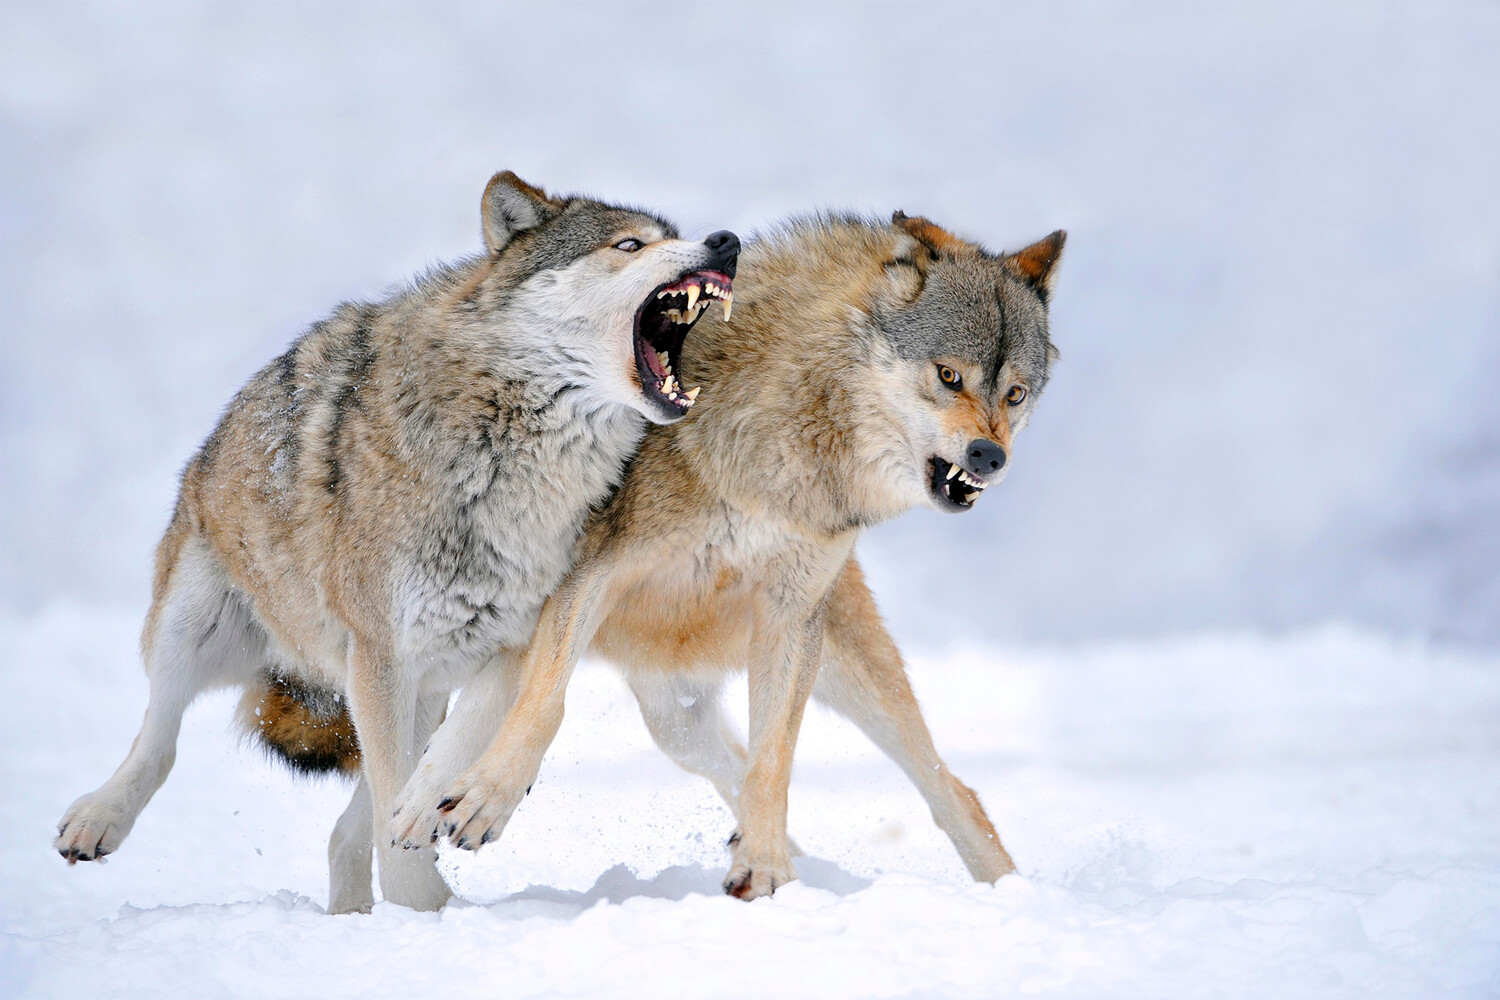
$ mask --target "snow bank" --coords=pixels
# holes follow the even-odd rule
[[[819,710],[809,714],[792,789],[791,830],[803,848],[802,881],[749,905],[718,893],[730,820],[705,783],[679,771],[653,749],[624,687],[607,668],[584,666],[575,680],[563,729],[538,782],[502,840],[476,855],[445,851],[444,866],[467,900],[433,916],[380,903],[370,916],[325,917],[324,841],[346,793],[337,783],[296,783],[229,738],[230,696],[214,696],[189,714],[176,770],[120,852],[104,865],[68,867],[48,850],[51,825],[71,799],[104,779],[128,746],[146,695],[132,651],[138,616],[70,607],[4,623],[4,662],[12,694],[0,704],[5,785],[0,853],[4,988],[24,996],[399,996],[818,997],[1490,997],[1500,982],[1500,661],[1335,628],[1278,638],[1223,634],[1114,645],[1006,648],[914,663],[913,678],[946,759],[985,799],[1023,873],[992,887],[972,884],[903,777],[846,723]]]

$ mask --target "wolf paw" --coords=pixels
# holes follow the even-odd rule
[[[435,807],[438,818],[437,832],[441,836],[447,836],[454,845],[465,850],[475,850],[500,836],[517,806],[529,791],[529,786],[513,787],[504,782],[495,782],[471,775],[465,775],[451,787]]]
[[[768,861],[757,862],[746,859],[734,861],[722,886],[726,893],[737,898],[749,900],[773,894],[776,889],[798,878],[788,859],[781,863]]]
[[[75,801],[59,824],[53,846],[70,865],[80,861],[91,861],[101,859],[117,850],[133,824],[134,818],[128,811],[93,792]]]
[[[437,802],[445,795],[442,788],[429,785],[414,777],[397,797],[396,806],[388,826],[391,846],[410,850],[434,846],[440,835],[440,827],[447,817],[437,809]]]

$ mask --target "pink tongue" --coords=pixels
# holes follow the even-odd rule
[[[643,341],[643,347],[648,367],[659,380],[665,378],[665,372],[661,366],[656,355],[656,351],[652,346],[649,341]]]

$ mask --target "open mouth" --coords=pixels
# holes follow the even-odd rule
[[[987,485],[957,465],[935,455],[931,459],[932,471],[930,489],[934,496],[951,510],[969,510]]]
[[[730,318],[732,306],[732,279],[718,271],[701,270],[688,273],[674,282],[658,287],[638,309],[635,320],[635,350],[637,370],[645,397],[655,403],[666,419],[675,419],[686,413],[698,396],[699,388],[687,388],[679,383],[675,373],[680,361],[680,352],[687,333],[712,301],[723,303],[725,321]]]

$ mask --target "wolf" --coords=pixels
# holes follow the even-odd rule
[[[807,699],[814,695],[860,727],[913,781],[975,880],[994,882],[1014,867],[975,793],[952,774],[939,756],[852,549],[862,530],[919,505],[964,512],[1008,473],[1014,440],[1032,414],[1056,356],[1048,327],[1049,296],[1066,235],[1061,230],[1014,253],[991,253],[924,218],[896,213],[888,223],[832,215],[801,220],[747,246],[738,273],[739,310],[700,323],[681,374],[702,389],[706,406],[686,421],[651,428],[619,489],[587,526],[573,571],[548,599],[511,687],[486,681],[489,708],[468,717],[490,725],[444,725],[401,794],[388,837],[410,849],[426,850],[442,835],[471,850],[497,837],[532,783],[563,716],[566,684],[580,654],[589,649],[622,669],[656,744],[681,766],[711,780],[737,820],[725,891],[746,900],[768,894],[795,877],[786,829],[787,793],[794,748]],[[749,748],[730,735],[720,696],[725,677],[748,670]]]
[[[204,689],[241,685],[249,726],[297,768],[358,770],[360,781],[330,840],[330,910],[367,910],[373,902],[370,871],[375,818],[386,819],[424,744],[443,717],[449,694],[478,670],[523,651],[545,598],[566,575],[586,516],[615,489],[648,424],[669,425],[687,414],[698,392],[678,381],[684,337],[712,301],[730,310],[740,240],[725,230],[694,243],[657,215],[582,197],[554,197],[507,171],[493,176],[481,197],[483,253],[434,271],[381,302],[341,305],[241,389],[184,472],[174,514],[157,550],[153,595],[141,641],[151,693],[144,723],[127,757],[106,784],[74,802],[61,821],[55,847],[71,864],[115,852],[172,766],[182,713]],[[378,849],[384,899],[433,910],[450,896],[430,853]]]

